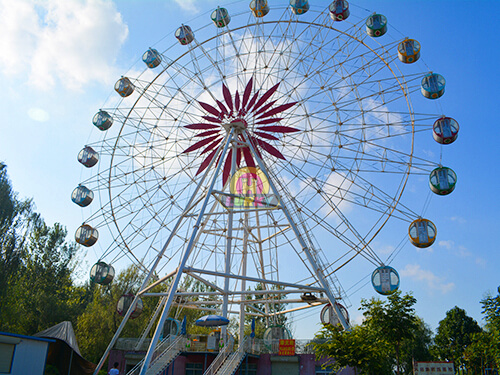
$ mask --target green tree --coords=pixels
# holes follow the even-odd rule
[[[85,303],[85,288],[75,287],[72,278],[73,269],[71,263],[77,251],[76,244],[65,242],[66,230],[57,222],[52,228],[46,224],[39,214],[33,212],[33,203],[29,200],[22,201],[18,200],[7,177],[5,165],[0,163],[0,330],[24,334],[33,334],[65,320],[76,321],[76,317],[82,310]]]
[[[413,374],[413,361],[430,361],[433,359],[430,350],[433,340],[433,333],[430,327],[419,317],[417,317],[417,325],[413,333],[413,338],[409,340],[405,340],[401,352],[401,366],[403,374]]]
[[[483,299],[481,302],[483,309],[484,318],[487,324],[485,328],[488,334],[489,339],[488,346],[489,344],[488,351],[494,360],[496,369],[500,369],[500,288],[499,286],[498,293],[494,296],[489,296]]]
[[[465,365],[465,351],[468,346],[472,344],[473,340],[474,334],[482,332],[477,322],[466,314],[466,311],[456,306],[448,311],[444,319],[440,321],[437,329],[437,333],[434,339],[435,343],[432,350],[437,359],[453,361],[455,364],[455,369],[462,373]]]
[[[26,237],[26,224],[31,213],[32,206],[31,201],[19,201],[16,196],[7,175],[7,169],[5,165],[0,162],[0,330],[13,331],[10,319],[15,313],[12,309],[15,305],[15,301],[12,297],[11,286],[15,283],[20,271],[22,264],[23,252],[23,248]]]
[[[355,327],[350,331],[341,331],[330,326],[325,326],[316,337],[327,341],[313,344],[318,357],[334,357],[336,361],[328,364],[332,369],[337,370],[348,365],[357,367],[365,374],[391,374],[394,365],[399,375],[402,366],[405,371],[411,368],[409,356],[414,353],[417,348],[426,347],[430,335],[427,327],[415,314],[413,306],[417,301],[410,293],[402,296],[400,292],[395,292],[384,301],[378,299],[362,300],[360,309],[363,310],[364,320],[360,327]],[[415,334],[420,331],[420,337]]]
[[[464,362],[467,369],[467,374],[472,375],[482,375],[485,373],[485,369],[490,368],[497,368],[495,361],[495,352],[494,337],[491,332],[483,331],[473,335],[472,343],[464,350]]]
[[[24,265],[23,274],[19,277],[16,285],[17,295],[21,302],[19,306],[24,312],[22,327],[28,333],[38,332],[65,320],[76,321],[76,317],[81,311],[82,307],[85,303],[85,298],[80,303],[74,304],[75,292],[80,298],[80,290],[73,287],[71,262],[76,254],[77,248],[76,243],[66,243],[65,239],[67,234],[67,230],[57,223],[52,227],[48,226],[38,214],[33,214],[31,218],[31,229],[29,233],[25,254],[23,261]]]
[[[391,345],[396,361],[396,371],[400,375],[401,351],[403,346],[413,341],[415,332],[418,327],[418,320],[413,307],[417,300],[410,294],[406,294],[402,297],[400,290],[387,297],[387,301],[383,301],[376,299],[366,300],[362,300],[361,305],[361,310],[364,310],[365,325],[375,332],[384,337],[387,342]]]
[[[142,277],[137,268],[132,265],[118,274],[110,285],[103,286],[96,284],[91,284],[92,297],[85,309],[78,317],[75,331],[79,341],[79,346],[83,356],[93,362],[97,364],[119,326],[122,318],[116,311],[117,304],[122,295],[136,293],[141,284]],[[141,315],[135,319],[130,319],[127,323],[120,337],[139,337],[146,326],[149,318],[159,298],[143,298],[143,310]]]
[[[104,286],[92,284],[92,299],[83,312],[78,318],[75,331],[79,341],[79,346],[83,356],[95,363],[99,361],[118,328],[123,318],[115,311],[119,299],[125,294],[136,294],[144,279],[144,275],[134,266],[130,266],[118,274],[111,284]],[[142,297],[143,310],[141,315],[135,319],[129,319],[119,337],[125,338],[137,338],[141,337],[159,303],[160,297]],[[198,327],[193,323],[199,318],[207,313],[201,309],[186,308],[190,301],[178,297],[168,315],[181,321],[186,314],[187,320],[187,331],[191,334],[208,334],[212,328],[206,327]],[[195,292],[206,291],[209,287],[187,276],[183,282],[180,289]],[[169,281],[153,287],[149,292],[159,293],[168,291]],[[156,321],[147,337],[151,339],[156,325]],[[198,297],[191,297],[191,301]]]
[[[21,262],[15,279],[10,282],[8,299],[10,314],[8,320],[10,329],[15,332],[25,334],[33,334],[65,320],[76,322],[76,317],[82,312],[87,300],[87,293],[85,288],[74,286],[72,278],[73,271],[71,263],[77,251],[77,246],[73,243],[65,243],[66,231],[58,222],[52,227],[47,226],[39,214],[34,213],[29,217],[28,233],[25,245],[22,250]]]
[[[329,369],[334,373],[348,366],[353,367],[358,369],[362,375],[383,375],[392,373],[391,368],[392,363],[387,355],[391,350],[390,344],[382,337],[365,325],[355,326],[349,331],[345,331],[339,326],[327,325],[323,325],[323,329],[316,335],[314,340],[311,344],[315,350],[317,359],[327,359],[323,366]]]

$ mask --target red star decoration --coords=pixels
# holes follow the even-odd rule
[[[234,101],[230,91],[224,83],[221,87],[225,103],[216,100],[217,108],[209,104],[198,101],[199,104],[207,114],[201,117],[208,123],[199,123],[186,125],[185,128],[202,131],[194,136],[204,138],[186,149],[182,153],[188,153],[204,147],[200,155],[209,154],[205,157],[198,170],[197,175],[207,168],[210,163],[216,156],[218,148],[222,141],[226,130],[233,126],[247,131],[238,131],[238,138],[244,142],[251,142],[259,158],[262,158],[262,150],[275,157],[285,160],[281,152],[266,140],[280,140],[273,133],[289,133],[300,131],[291,127],[278,124],[284,117],[273,117],[294,106],[297,102],[289,103],[275,106],[276,100],[267,102],[279,87],[279,83],[273,86],[259,98],[259,90],[250,98],[253,86],[253,78],[251,78],[245,88],[242,98],[236,90]],[[247,167],[255,167],[255,163],[249,147],[242,147],[237,149],[236,160],[236,166],[239,168],[243,158]],[[227,182],[231,169],[232,149],[227,154],[223,170],[223,185]],[[249,122],[254,124],[252,129],[247,128]]]

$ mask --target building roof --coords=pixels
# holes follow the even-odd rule
[[[37,337],[24,335],[17,334],[5,332],[0,332],[0,336],[5,336],[23,339],[27,339],[35,341],[42,341],[52,343],[50,342],[55,342],[55,340],[48,338]]]
[[[50,338],[58,339],[63,341],[71,347],[77,354],[81,356],[74,331],[71,322],[65,321],[56,325],[45,330],[35,334],[35,336],[39,337]]]

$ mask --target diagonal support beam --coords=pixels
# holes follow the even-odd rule
[[[318,264],[315,258],[312,254],[302,235],[294,222],[288,209],[281,199],[280,200],[282,203],[281,208],[291,226],[294,233],[313,270],[320,284],[324,288],[324,292],[327,294],[328,298],[338,317],[344,329],[348,330],[351,328],[337,305],[335,297],[329,287],[329,285]],[[265,165],[257,152],[256,152],[255,147],[250,140],[251,139],[247,132],[245,136],[247,140],[247,144],[255,158],[256,161],[259,167],[266,177],[270,187],[277,196],[281,197],[274,183],[269,174]]]
[[[185,249],[173,281],[172,282],[169,289],[168,297],[158,323],[147,353],[140,371],[140,375],[146,375],[147,370],[151,361],[154,350],[158,342],[165,321],[171,306],[181,278],[184,272],[184,268],[189,257],[202,222],[203,216],[211,196],[211,192],[215,185],[216,180],[219,175],[226,154],[234,133],[234,129],[231,130],[226,137],[225,145],[213,176],[207,193],[204,200],[194,227],[189,241]],[[190,199],[194,201],[194,196]]]

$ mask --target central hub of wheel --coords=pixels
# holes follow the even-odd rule
[[[247,128],[248,124],[246,120],[242,118],[237,118],[223,125],[225,129],[229,132],[232,129],[234,129],[236,133],[241,133]]]
[[[234,154],[236,157],[236,167],[245,166],[255,166],[254,156],[262,157],[262,152],[272,157],[285,160],[285,156],[272,143],[280,140],[279,134],[300,132],[300,130],[286,125],[286,120],[282,125],[280,122],[287,119],[286,111],[295,106],[298,102],[286,102],[286,96],[284,92],[278,95],[285,103],[276,105],[277,100],[272,100],[272,96],[279,88],[280,82],[269,88],[260,87],[254,90],[253,83],[254,79],[251,77],[244,88],[232,95],[228,87],[222,82],[222,93],[223,101],[215,99],[216,105],[198,101],[201,117],[206,122],[200,122],[184,125],[185,128],[199,131],[192,139],[193,143],[182,152],[186,154],[200,149],[201,163],[196,175],[204,171],[216,157],[220,157],[219,148],[222,142],[226,142],[228,135],[233,134],[231,141],[232,146],[226,156],[222,177],[224,186],[229,179]],[[252,132],[248,131],[250,126]]]

